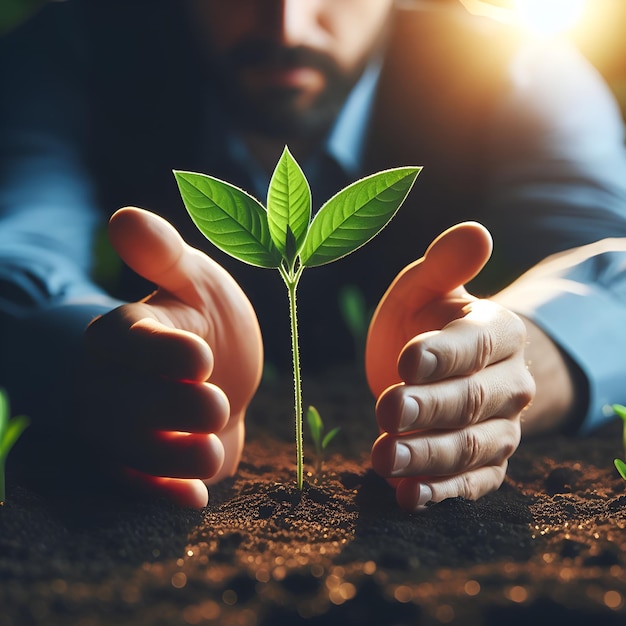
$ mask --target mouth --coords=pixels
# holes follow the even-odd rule
[[[323,72],[318,68],[307,65],[276,64],[272,63],[250,66],[242,70],[242,79],[251,86],[302,91],[316,90],[323,87],[325,80]]]
[[[241,81],[249,87],[256,89],[299,91],[305,91],[324,89],[330,77],[334,72],[334,63],[327,55],[319,51],[301,47],[282,47],[266,41],[251,40],[245,42],[233,49],[229,55],[231,68],[236,71]]]

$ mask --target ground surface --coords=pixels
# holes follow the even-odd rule
[[[622,453],[618,422],[586,440],[525,441],[512,460],[507,481],[499,491],[474,503],[451,499],[417,516],[400,512],[387,485],[370,471],[367,459],[368,445],[375,433],[370,397],[360,382],[338,385],[344,378],[336,372],[326,381],[305,381],[305,401],[316,403],[328,425],[342,425],[342,432],[331,445],[322,477],[309,476],[302,495],[294,487],[294,459],[289,385],[267,385],[250,410],[248,443],[238,475],[211,490],[211,504],[201,512],[176,509],[159,502],[129,502],[94,494],[76,499],[43,493],[23,478],[19,466],[10,468],[8,501],[0,510],[0,626],[179,625],[207,624],[257,626],[289,624],[381,626],[457,624],[470,626],[555,624],[609,626],[626,624],[626,485],[615,471],[611,460]]]

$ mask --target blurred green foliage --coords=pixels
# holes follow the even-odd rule
[[[45,4],[49,0],[1,0],[0,5],[0,36],[4,35],[26,20]]]
[[[4,503],[5,499],[5,467],[7,456],[22,433],[29,423],[29,419],[24,416],[16,416],[10,420],[10,410],[8,396],[4,390],[0,388],[0,505]]]

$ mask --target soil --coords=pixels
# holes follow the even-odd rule
[[[302,493],[296,489],[290,384],[265,382],[249,412],[246,450],[237,476],[211,488],[210,504],[202,512],[180,509],[159,501],[130,501],[100,489],[78,495],[45,489],[46,480],[34,483],[20,463],[9,464],[7,501],[0,511],[0,626],[131,626],[217,624],[221,626],[317,625],[380,626],[460,624],[466,626],[553,624],[613,626],[626,624],[626,486],[611,462],[622,453],[619,419],[587,439],[560,437],[525,441],[511,460],[508,476],[500,490],[475,502],[455,498],[430,507],[420,515],[398,510],[391,489],[369,468],[368,449],[376,434],[371,399],[362,381],[339,371],[305,382],[305,400],[315,403],[328,427],[341,425],[341,432],[329,446],[321,473],[314,475],[312,448],[307,444],[307,479]]]

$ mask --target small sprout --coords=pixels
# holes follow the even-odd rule
[[[371,316],[368,311],[363,293],[357,286],[348,284],[343,286],[339,293],[339,308],[343,319],[352,337],[355,349],[355,354],[359,364],[364,362],[364,353],[367,333],[369,324],[369,320]]]
[[[315,406],[309,406],[307,412],[307,419],[311,436],[314,444],[316,455],[316,472],[319,476],[322,467],[324,452],[328,445],[341,429],[337,426],[324,435],[324,425],[321,417]]]
[[[623,430],[623,442],[624,452],[626,456],[626,406],[619,404],[613,404],[612,407],[614,413],[622,419],[624,425]]]
[[[28,425],[30,420],[25,416],[19,416],[9,419],[10,411],[8,398],[6,392],[0,388],[0,505],[4,504],[6,495],[5,480],[5,469],[7,456],[19,437]]]
[[[626,406],[619,404],[613,404],[612,408],[615,414],[621,418],[623,422],[623,428],[622,439],[625,458],[626,456]],[[618,472],[623,479],[626,480],[626,462],[618,458],[613,461]]]
[[[421,171],[421,167],[405,167],[385,170],[360,179],[340,191],[326,202],[313,217],[311,193],[308,180],[286,146],[270,179],[266,206],[241,189],[225,181],[199,173],[180,171],[174,173],[184,204],[194,224],[213,245],[242,262],[258,267],[277,269],[287,288],[291,330],[294,389],[297,487],[303,489],[303,416],[296,297],[297,288],[304,269],[324,265],[344,257],[365,244],[382,230],[400,208]]]

